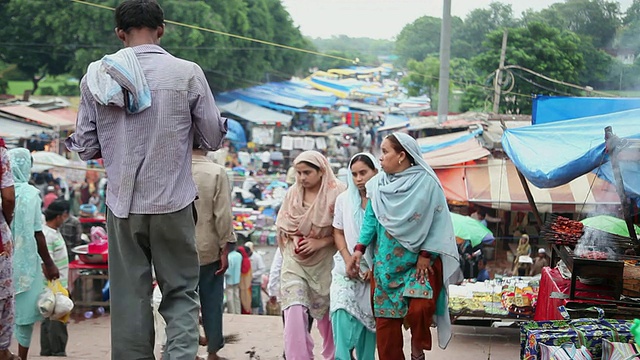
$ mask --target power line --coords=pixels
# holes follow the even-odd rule
[[[351,63],[355,63],[355,60],[333,55],[326,54],[311,50],[293,47],[294,46],[285,45],[263,40],[248,37],[216,30],[210,29],[195,25],[169,20],[165,20],[166,23],[212,33],[225,36],[262,44],[300,52],[345,61]],[[71,1],[80,4],[99,8],[114,11],[115,9],[111,7],[82,0],[69,0]]]

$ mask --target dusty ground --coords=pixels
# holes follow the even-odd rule
[[[427,355],[427,359],[454,359],[458,360],[501,359],[517,359],[519,355],[519,337],[517,328],[495,328],[468,326],[454,326],[454,337],[447,350],[436,349]],[[238,334],[240,340],[234,344],[228,344],[219,354],[231,360],[250,359],[246,352],[254,349],[260,360],[271,360],[282,359],[282,325],[281,318],[268,316],[225,315],[224,322],[224,334]],[[69,360],[110,360],[110,346],[109,317],[105,316],[69,324],[69,341],[67,351]],[[39,328],[36,328],[30,353],[29,359],[53,359],[38,356],[40,351],[39,340]],[[316,344],[320,344],[320,336],[314,328],[313,334]],[[409,343],[405,341],[405,355],[409,356]],[[320,348],[316,346],[316,358],[320,359]],[[205,355],[207,350],[201,347],[200,354]],[[12,347],[13,352],[18,351],[15,342]]]
[[[519,355],[519,333],[517,328],[491,328],[484,326],[469,326],[455,325],[454,336],[447,350],[435,349],[427,355],[427,359],[445,359],[466,360],[517,359]],[[265,360],[282,360],[283,343],[282,336],[282,321],[280,317],[235,315],[224,314],[224,334],[238,334],[239,342],[232,344],[227,344],[220,354],[230,360],[238,360],[251,359],[246,352],[254,350],[256,355],[254,359]],[[110,360],[110,328],[108,315],[101,317],[79,321],[73,321],[69,326],[69,340],[67,351],[69,360]],[[504,251],[499,251],[495,261],[490,262],[488,267],[495,273],[502,273],[511,266],[505,259]],[[29,359],[53,359],[38,356],[40,351],[39,340],[39,327],[36,325]],[[258,250],[262,253],[267,267],[271,264],[275,248],[266,246],[257,246]],[[410,350],[408,332],[405,338],[405,355],[409,358]],[[313,334],[316,344],[321,344],[319,333],[314,329]],[[321,359],[319,345],[315,348],[316,358]],[[206,348],[200,348],[200,355],[206,355]],[[17,352],[17,345],[13,342],[12,351]],[[437,335],[433,329],[435,340]]]

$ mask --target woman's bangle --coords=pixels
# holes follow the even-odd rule
[[[364,253],[366,250],[366,245],[362,244],[357,244],[354,248],[354,252],[357,251],[361,251],[359,252]]]
[[[419,252],[419,256],[429,259],[431,258],[431,253],[425,250],[422,250]]]

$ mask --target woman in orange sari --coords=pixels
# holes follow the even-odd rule
[[[313,341],[307,330],[309,322],[308,314],[317,320],[318,329],[323,338],[323,348],[322,355],[325,360],[333,360],[335,350],[329,314],[329,297],[332,278],[333,256],[336,252],[333,236],[333,225],[334,209],[337,196],[345,190],[345,185],[338,182],[326,158],[317,151],[307,151],[300,154],[294,161],[297,176],[297,180],[287,193],[277,218],[278,240],[283,256],[283,262],[281,272],[281,300],[285,319],[284,334],[286,359],[291,360],[306,360],[313,359]]]

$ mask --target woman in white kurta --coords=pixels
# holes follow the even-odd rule
[[[330,296],[331,301],[330,305],[331,319],[336,350],[335,360],[351,360],[351,350],[355,350],[358,359],[374,359],[376,347],[375,322],[370,301],[371,295],[370,281],[372,260],[370,256],[366,256],[360,268],[362,272],[351,278],[347,272],[345,264],[350,263],[352,252],[358,240],[367,202],[365,183],[378,173],[379,164],[374,156],[367,153],[355,154],[349,164],[349,171],[347,175],[348,189],[337,197],[333,224],[335,244],[338,250],[334,258]]]

